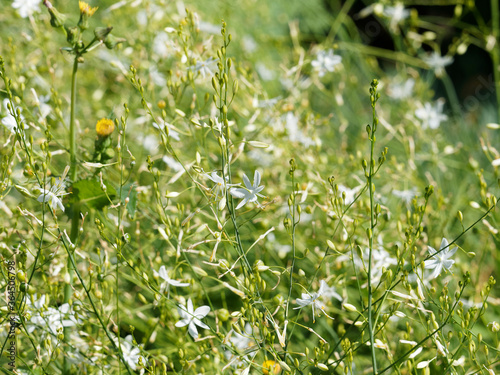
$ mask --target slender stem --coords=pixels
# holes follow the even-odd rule
[[[500,64],[500,23],[499,16],[500,18],[499,5],[498,0],[491,0],[492,27],[492,32],[495,39],[495,45],[491,52],[491,56],[493,61],[493,72],[494,76],[496,93],[497,105],[498,116],[497,121],[500,121],[500,70],[499,72]]]
[[[228,82],[224,82],[219,87],[219,95],[220,115],[222,123],[222,128],[224,132],[225,142],[221,144],[222,166],[222,170],[221,174],[224,181],[228,178],[228,184],[232,183],[230,154],[229,150],[230,144],[230,140],[229,127],[227,119],[227,106]],[[234,203],[229,192],[229,189],[225,189],[226,198],[226,202],[234,229],[237,250],[242,258],[245,266],[249,273],[252,273],[252,269],[242,245],[234,207]],[[223,73],[229,74],[229,72],[225,50],[222,54],[222,58],[220,59],[223,65]],[[224,34],[224,49],[230,44],[226,42],[226,37]],[[227,162],[227,176],[225,169]],[[222,109],[226,107],[225,111]]]
[[[122,152],[123,152],[125,145],[125,123],[122,121],[120,130],[119,143],[120,147],[118,153],[118,164],[120,168],[120,180],[119,197],[120,201],[118,205],[118,219],[116,237],[117,239],[121,238],[120,233],[122,226],[123,205],[122,198],[122,194],[124,183],[124,169]],[[117,258],[116,267],[116,314],[116,323],[117,329],[116,333],[118,346],[120,353],[122,350],[120,335],[120,307],[119,300],[120,302],[119,283],[120,277],[119,273],[120,259],[123,259],[122,253],[123,243],[122,241],[117,241],[118,254],[121,255]],[[121,375],[121,362],[119,362],[119,372]]]
[[[444,327],[448,322],[456,308],[465,289],[467,283],[463,283],[463,285],[459,293],[460,293],[453,306],[449,311],[450,311],[446,317],[445,321],[423,339],[406,352],[390,365],[380,371],[380,375],[381,374],[394,367],[408,358],[406,357],[423,345],[428,339],[432,337]]]
[[[123,352],[119,350],[117,343],[113,339],[107,327],[98,311],[94,301],[90,293],[90,287],[88,287],[80,274],[76,268],[75,261],[71,252],[68,245],[62,240],[63,244],[66,251],[68,255],[68,258],[76,272],[76,274],[88,298],[92,308],[103,330],[113,346],[117,351],[122,363],[124,364],[127,371],[129,375],[133,375],[127,361],[124,357]]]
[[[372,284],[372,262],[374,229],[376,224],[375,221],[374,194],[374,188],[373,177],[376,172],[375,169],[374,150],[376,138],[375,139],[375,134],[378,122],[375,108],[378,94],[376,88],[378,83],[374,80],[370,91],[371,95],[372,117],[372,125],[370,133],[370,158],[369,173],[367,177],[370,199],[370,219],[369,242],[369,254],[368,277],[368,324],[370,340],[370,346],[373,370],[373,374],[377,374],[377,365],[374,341],[373,307],[372,304],[373,295]]]
[[[374,146],[375,121],[374,120],[371,136],[370,170],[368,178],[370,201],[370,223],[371,233],[369,237],[369,254],[368,277],[368,320],[371,349],[373,372],[375,375],[377,372],[377,366],[375,352],[373,329],[372,314],[372,265],[373,236],[373,230],[375,226],[374,213],[374,191],[373,189],[374,185],[372,179],[373,178]],[[373,115],[375,120],[375,108],[373,108]]]
[[[334,41],[336,36],[339,29],[342,25],[348,13],[351,9],[354,3],[354,0],[347,0],[340,11],[335,20],[331,28],[330,33],[328,37],[332,43]]]
[[[78,66],[78,56],[75,56],[73,67],[71,83],[70,123],[70,162],[71,160],[70,177],[73,184],[76,180],[77,176],[76,149],[76,130],[75,119],[76,97],[77,74]],[[72,243],[76,243],[79,231],[79,223],[80,207],[78,203],[75,203],[72,208],[73,209],[71,223],[70,239]],[[73,291],[74,266],[68,256],[67,264],[68,282],[65,286],[64,293],[64,302],[69,304]],[[63,373],[66,374],[70,374],[71,364],[66,357],[64,358]],[[69,328],[64,328],[64,341],[68,343],[70,332]]]
[[[75,119],[76,97],[77,74],[78,66],[78,54],[74,60],[72,75],[71,86],[71,92],[70,115],[70,158],[71,164],[70,175],[70,179],[74,182],[77,176],[76,150],[76,130]]]
[[[444,72],[441,78],[442,81],[445,87],[446,92],[452,108],[453,114],[455,118],[460,119],[462,118],[462,112],[456,90],[449,76],[446,72]]]
[[[292,257],[293,255],[292,262],[290,272],[290,280],[289,291],[286,304],[285,317],[285,321],[287,320],[288,316],[290,302],[293,286],[293,275],[295,263],[296,255],[296,250],[295,235],[296,225],[295,214],[296,210],[295,203],[296,205],[295,199],[296,199],[294,175],[293,171],[294,167],[293,164],[291,167],[292,191],[291,197],[292,201],[291,213],[292,219]],[[289,341],[287,341],[284,349],[286,350]],[[313,318],[314,321],[314,315]]]

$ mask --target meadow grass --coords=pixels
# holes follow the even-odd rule
[[[0,244],[2,260],[0,332],[3,374],[34,374],[494,374],[500,366],[498,333],[500,326],[498,290],[495,286],[499,263],[498,202],[500,120],[500,34],[498,1],[488,2],[488,18],[473,1],[446,1],[448,13],[433,15],[439,7],[422,1],[365,3],[361,1],[315,1],[170,2],[158,0],[94,2],[4,1],[0,15],[0,145]],[[464,98],[448,70],[471,50],[481,51],[491,66],[489,76],[480,76]],[[392,40],[389,48],[374,47],[372,41],[383,34]]]

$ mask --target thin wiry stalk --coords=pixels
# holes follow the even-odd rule
[[[78,60],[79,56],[77,54],[74,59],[71,82],[70,124],[70,133],[69,137],[70,149],[70,159],[71,163],[70,172],[70,178],[72,183],[76,182],[77,176],[76,147],[76,125],[75,121],[76,101],[77,82]],[[71,239],[72,243],[76,243],[78,238],[80,209],[78,203],[74,203],[72,213],[70,239]],[[67,270],[69,278],[68,282],[65,286],[64,291],[64,302],[69,304],[73,291],[73,273],[74,273],[70,259],[67,260]],[[63,368],[65,373],[69,373],[71,366],[71,364],[65,355]],[[64,328],[64,341],[68,342],[70,332],[68,328]]]
[[[374,165],[374,158],[375,134],[376,128],[376,120],[375,103],[372,104],[373,121],[370,140],[371,147],[370,148],[370,166],[368,179],[370,202],[370,227],[369,244],[368,279],[368,324],[370,339],[370,346],[372,361],[373,373],[377,375],[377,363],[374,342],[374,330],[372,318],[373,311],[372,310],[372,300],[373,296],[372,285],[372,264],[373,242],[373,231],[375,227],[374,206],[374,185],[373,181]]]

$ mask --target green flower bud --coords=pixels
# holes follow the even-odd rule
[[[117,45],[126,41],[126,39],[120,38],[118,38],[111,34],[108,34],[104,42],[105,45],[108,49],[112,49],[116,47]]]
[[[67,36],[67,40],[69,44],[74,45],[78,40],[78,28],[76,27],[65,27],[66,32]]]
[[[94,34],[97,39],[101,41],[105,41],[106,38],[110,33],[113,28],[114,27],[98,27],[94,30]]]
[[[223,322],[227,321],[229,319],[230,315],[228,310],[223,308],[217,311],[218,318]]]
[[[61,27],[63,26],[65,21],[66,21],[66,16],[58,12],[56,8],[47,0],[44,0],[44,4],[47,8],[49,12],[51,17],[50,22],[51,26],[56,28]]]

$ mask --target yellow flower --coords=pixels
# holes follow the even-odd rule
[[[281,368],[279,364],[273,360],[265,360],[263,364],[263,374],[267,375],[270,374],[279,374],[281,370]]]
[[[108,137],[114,130],[114,123],[113,121],[109,119],[104,118],[100,120],[99,120],[96,125],[96,131],[98,136],[104,138],[104,137]]]
[[[93,15],[96,11],[99,8],[97,7],[90,7],[86,2],[80,1],[79,0],[79,5],[80,13],[83,14],[84,14],[89,17]]]

